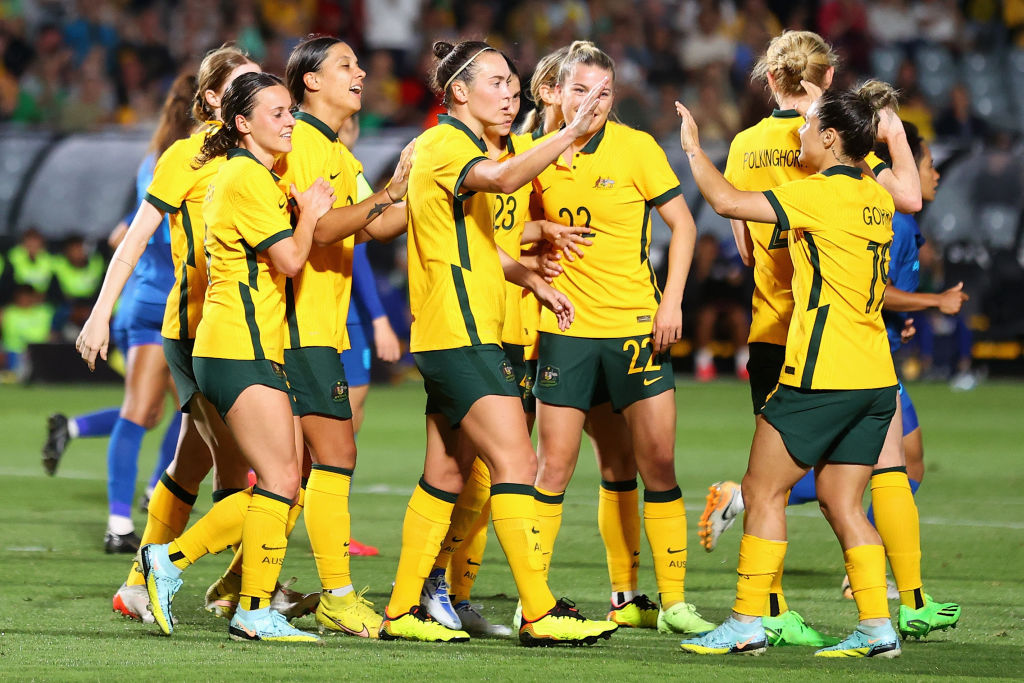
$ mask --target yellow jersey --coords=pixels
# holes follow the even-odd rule
[[[410,348],[412,352],[448,349],[481,344],[500,344],[505,304],[504,276],[495,244],[492,205],[489,195],[464,190],[461,183],[474,164],[488,160],[486,144],[462,122],[452,116],[440,115],[438,124],[419,135],[408,187],[408,261],[410,306],[412,317]]]
[[[522,249],[522,238],[525,224],[529,217],[529,205],[533,184],[528,184],[509,195],[497,194],[491,195],[495,244],[514,259],[519,260]],[[535,308],[537,303],[532,293],[513,283],[505,281],[505,317],[501,338],[501,342],[525,346],[533,343],[536,332],[536,320],[529,327],[529,321],[523,318],[524,300],[532,301]],[[533,139],[531,135],[511,135],[507,137],[506,152],[499,160],[504,161],[532,147]]]
[[[798,131],[805,119],[794,110],[775,110],[772,115],[736,135],[730,146],[724,176],[739,190],[761,192],[809,175],[812,171],[799,163],[801,145]],[[748,221],[747,225],[753,245],[755,287],[752,298],[752,318],[748,341],[785,345],[793,310],[792,282],[793,268],[787,248],[787,234],[780,224],[767,224]]]
[[[650,211],[681,194],[679,182],[662,149],[650,135],[609,120],[574,157],[568,166],[561,156],[534,180],[535,191],[541,196],[545,218],[555,223],[586,226],[593,244],[585,249],[585,257],[571,262],[562,260],[563,271],[553,285],[566,295],[575,307],[575,319],[568,331],[560,332],[555,314],[545,308],[541,313],[539,331],[588,338],[611,338],[649,334],[661,296],[649,259],[651,232]]]
[[[223,157],[214,158],[197,170],[192,165],[207,136],[219,129],[220,123],[215,121],[206,123],[203,129],[186,138],[176,141],[160,155],[155,166],[153,179],[144,199],[162,212],[169,215],[172,258],[175,270],[175,284],[169,292],[161,333],[163,337],[170,339],[190,339],[195,337],[198,324],[202,316],[204,297],[207,284],[207,268],[202,247],[205,236],[205,227],[202,212],[208,186],[224,161]]]
[[[351,292],[352,258],[355,235],[328,246],[312,245],[307,262],[297,276],[288,280],[286,287],[288,334],[288,348],[311,347],[331,347],[341,351],[347,348],[346,320]],[[362,172],[362,167],[329,126],[306,112],[298,112],[292,134],[292,151],[280,158],[275,166],[282,191],[288,194],[293,183],[300,192],[306,190],[318,178],[322,178],[334,187],[336,199],[334,207],[356,204],[357,191],[356,176]]]
[[[863,176],[860,169],[848,166],[834,166],[820,173],[784,184],[764,193],[775,210],[781,227],[789,231],[788,250],[795,270],[792,287],[795,307],[786,342],[785,361],[779,383],[804,389],[865,389],[895,386],[896,377],[881,312],[893,233],[892,228],[893,198],[881,185]]]
[[[193,356],[240,360],[270,360],[282,363],[286,338],[285,291],[287,278],[274,269],[266,250],[275,243],[294,234],[290,225],[288,198],[278,184],[279,178],[245,149],[232,149],[211,184],[203,212],[207,227],[205,245],[209,268],[209,282],[206,292],[203,317],[198,326]]]

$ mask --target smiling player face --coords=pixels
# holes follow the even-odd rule
[[[599,66],[583,64],[576,64],[563,83],[556,87],[557,94],[561,101],[563,117],[565,121],[572,121],[587,94],[604,79],[609,83],[600,92],[593,120],[584,135],[593,135],[606,123],[614,102],[613,75],[610,71]]]
[[[290,111],[292,100],[288,91],[283,85],[274,85],[257,92],[255,105],[252,112],[248,118],[239,117],[248,129],[249,134],[244,141],[245,146],[259,158],[261,154],[275,156],[292,151],[291,135],[295,120]],[[236,125],[245,132],[240,122],[236,120]]]
[[[346,118],[359,111],[362,105],[361,98],[366,72],[360,68],[355,54],[349,45],[340,41],[329,48],[328,53],[316,75],[320,83],[320,90],[329,98],[330,104],[345,113]]]

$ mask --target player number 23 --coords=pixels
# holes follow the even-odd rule
[[[646,363],[642,368],[637,366],[637,362],[642,348],[647,348],[651,343],[651,337],[646,337],[640,342],[634,339],[627,339],[623,344],[622,351],[631,351],[632,357],[628,371],[630,375],[644,372],[657,371],[661,369],[661,364],[654,365],[654,354],[650,353]]]

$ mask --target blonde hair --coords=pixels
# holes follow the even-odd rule
[[[557,83],[563,84],[577,64],[582,64],[601,68],[610,72],[614,82],[615,72],[615,65],[611,57],[601,50],[592,41],[578,40],[569,45],[565,56],[560,65]]]
[[[872,149],[876,138],[880,110],[889,107],[895,110],[897,106],[898,94],[889,84],[875,80],[871,80],[860,85],[855,90],[839,91],[827,90],[817,102],[819,130],[834,129],[841,139],[844,153],[855,161],[861,161]]]
[[[192,114],[196,121],[203,122],[216,119],[214,110],[206,100],[205,93],[208,90],[218,91],[222,88],[231,74],[236,68],[253,62],[242,50],[232,44],[225,44],[220,47],[207,53],[200,65],[197,75],[198,86],[195,95],[192,107]]]
[[[554,87],[557,82],[562,62],[569,51],[569,47],[565,46],[546,55],[538,61],[530,81],[529,95],[534,104],[534,108],[527,114],[522,125],[522,132],[531,132],[543,125],[543,115],[545,107],[541,94],[542,86]]]
[[[809,31],[801,31],[787,30],[770,41],[765,55],[760,58],[753,69],[751,80],[767,80],[768,73],[772,76],[777,91],[785,95],[801,95],[806,93],[800,83],[803,79],[824,88],[827,70],[838,65],[838,57],[830,45],[819,34]]]

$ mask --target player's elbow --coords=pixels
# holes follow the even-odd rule
[[[895,208],[899,211],[903,213],[911,214],[919,212],[923,206],[922,195],[918,192],[903,192],[894,197]]]
[[[282,254],[277,257],[272,259],[273,264],[276,270],[287,277],[292,278],[296,277],[301,270],[304,264],[304,260],[299,258],[297,254]]]

